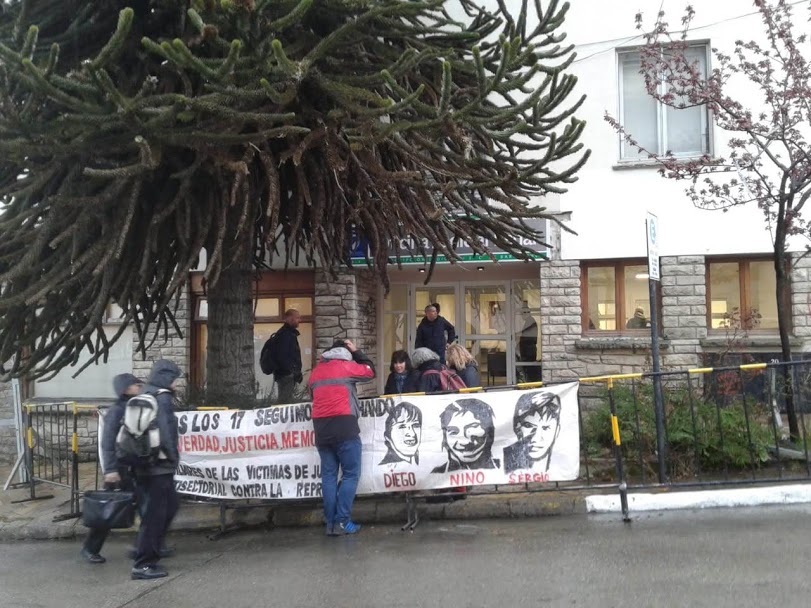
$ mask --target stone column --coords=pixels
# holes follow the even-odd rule
[[[316,346],[318,354],[330,346],[336,338],[350,339],[375,362],[378,354],[377,333],[377,310],[378,282],[370,271],[341,269],[333,279],[324,269],[316,272],[314,306]],[[360,384],[362,396],[377,394],[376,382]]]
[[[802,341],[800,352],[808,352],[811,348],[811,257],[807,256],[802,257],[801,254],[792,254],[791,280],[792,292],[791,298],[793,323],[793,335]]]
[[[704,256],[675,256],[661,258],[662,326],[664,338],[669,341],[669,348],[662,355],[662,368],[681,369],[701,366],[701,340],[707,337],[706,272],[706,264]]]
[[[578,261],[552,260],[541,264],[540,273],[541,319],[541,333],[543,380],[547,382],[574,380],[585,373],[585,365],[578,360],[575,343],[581,334],[582,312],[580,294],[580,265]]]

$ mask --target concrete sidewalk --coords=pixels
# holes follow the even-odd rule
[[[548,491],[529,493],[513,493],[469,494],[465,500],[433,504],[420,501],[418,511],[421,520],[453,520],[532,517],[581,513],[586,513],[586,495],[594,495],[596,491]],[[53,498],[17,503],[13,502],[30,497],[30,489],[26,487],[0,492],[0,542],[30,539],[64,539],[85,535],[86,529],[78,518],[55,522],[53,518],[70,512],[70,493],[68,489],[39,483],[36,487],[37,496],[53,495]],[[227,509],[225,520],[227,527],[322,526],[322,518],[320,506],[278,505],[271,507],[264,506],[247,509]],[[394,523],[403,524],[407,521],[404,495],[381,495],[357,498],[353,513],[354,519],[361,523]],[[181,508],[171,528],[176,531],[214,531],[220,528],[220,508],[216,505],[181,501]],[[95,470],[83,465],[80,485],[84,491],[95,488]],[[0,467],[0,478],[4,483],[10,472],[10,467]]]

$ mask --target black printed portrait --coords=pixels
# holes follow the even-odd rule
[[[557,395],[547,392],[534,392],[521,395],[516,404],[513,420],[514,431],[519,441],[504,448],[505,471],[509,472],[521,469],[532,469],[544,472],[548,470],[554,445],[560,431],[561,402]]]
[[[489,469],[498,468],[500,463],[492,458],[492,449],[495,433],[493,412],[490,406],[481,400],[469,398],[457,400],[449,405],[439,417],[443,434],[443,447],[447,452],[448,462],[433,469],[432,473],[443,473],[463,469]]]
[[[400,402],[390,407],[385,424],[384,440],[388,450],[380,465],[403,462],[413,464],[419,464],[419,450],[422,433],[422,414],[420,409],[408,402]]]

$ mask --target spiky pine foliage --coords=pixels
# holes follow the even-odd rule
[[[455,0],[457,22],[445,0],[23,0],[4,3],[0,19],[0,193],[4,206],[0,220],[0,361],[11,361],[1,376],[46,376],[76,361],[83,348],[104,356],[110,343],[100,327],[106,305],[115,301],[135,328],[142,349],[174,320],[173,302],[204,247],[209,255],[205,279],[214,287],[229,272],[244,274],[274,255],[289,257],[297,250],[329,269],[346,263],[354,230],[371,243],[372,267],[386,284],[387,241],[416,235],[452,260],[458,238],[475,243],[480,236],[522,258],[530,255],[518,239],[538,237],[523,220],[546,216],[529,199],[564,190],[588,156],[578,141],[584,125],[573,117],[582,100],[568,100],[576,79],[565,71],[574,56],[559,30],[568,6],[555,0],[517,1],[511,12],[501,0],[489,12],[472,0]]]

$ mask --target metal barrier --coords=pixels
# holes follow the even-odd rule
[[[25,415],[25,439],[26,451],[25,460],[28,471],[28,484],[30,492],[29,498],[13,501],[17,503],[52,498],[54,495],[37,495],[37,485],[44,484],[70,489],[69,512],[55,517],[54,522],[81,517],[80,505],[79,462],[80,451],[79,444],[79,418],[82,411],[97,410],[97,405],[80,405],[75,402],[60,402],[58,403],[26,404],[22,407]],[[92,443],[97,441],[96,435],[88,433],[88,440]],[[94,454],[98,449],[91,447]]]
[[[624,374],[580,379],[583,385],[595,384],[603,387],[604,394],[595,398],[610,401],[612,423],[617,425],[625,439],[622,449],[624,461],[628,463],[628,488],[633,489],[664,487],[694,487],[811,481],[806,414],[811,408],[811,365],[807,360],[783,363],[759,363],[730,367],[700,368],[669,372]],[[653,420],[655,409],[652,382],[658,375],[663,385],[664,430],[664,454],[656,450],[659,436]],[[782,416],[789,398],[793,403],[798,425],[794,437],[790,437]],[[592,447],[606,443],[593,428],[587,428],[587,441]],[[591,415],[603,419],[608,415],[604,405],[597,407]],[[666,479],[654,479],[659,469],[666,472]]]

